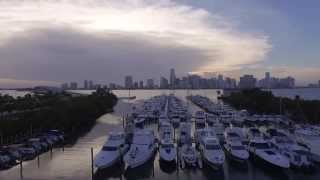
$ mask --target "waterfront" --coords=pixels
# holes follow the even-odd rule
[[[94,147],[94,155],[99,151],[105,140],[107,133],[111,131],[115,131],[122,126],[121,117],[129,111],[131,104],[158,95],[165,93],[174,93],[178,98],[185,99],[186,94],[197,94],[208,97],[216,102],[217,90],[195,90],[191,91],[179,90],[174,91],[166,90],[155,90],[151,91],[147,90],[140,90],[138,91],[131,91],[130,94],[137,97],[134,101],[120,101],[115,108],[115,112],[100,117],[92,130],[78,140],[75,144],[65,147],[63,152],[61,148],[53,150],[52,158],[50,153],[46,153],[40,156],[40,166],[38,168],[37,159],[23,163],[23,171],[24,179],[28,179],[32,180],[39,179],[66,179],[70,180],[74,179],[87,180],[91,178],[90,169],[90,148]],[[120,179],[120,177],[128,179],[171,179],[197,179],[201,180],[218,179],[234,180],[235,179],[257,179],[261,180],[278,179],[288,179],[292,180],[299,179],[312,180],[319,179],[320,173],[306,174],[289,170],[286,174],[273,172],[255,165],[249,162],[247,168],[239,167],[226,161],[222,172],[215,172],[206,168],[199,170],[180,170],[178,173],[175,169],[165,168],[159,165],[158,156],[156,156],[154,162],[143,168],[140,168],[133,172],[128,172],[123,176],[119,176],[119,172],[117,168],[111,169],[98,179]],[[5,180],[20,179],[20,170],[18,165],[11,169],[0,172],[0,178]],[[119,97],[128,96],[129,91],[114,91]],[[190,109],[192,113],[199,108],[190,103]]]

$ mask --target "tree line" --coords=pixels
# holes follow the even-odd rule
[[[50,93],[43,95],[31,95],[29,94],[23,97],[17,98],[13,98],[7,95],[3,96],[0,96],[0,111],[5,112],[19,111],[22,113],[15,114],[13,118],[8,118],[0,117],[0,135],[4,138],[15,136],[18,134],[22,134],[30,131],[30,129],[34,131],[38,130],[43,131],[51,129],[58,129],[63,131],[67,134],[91,127],[95,122],[98,117],[113,109],[117,102],[117,97],[112,93],[104,89],[98,89],[97,91],[87,96],[80,96],[74,97],[69,94],[65,93],[54,94]],[[36,109],[36,111],[27,111],[25,110]]]
[[[245,89],[238,92],[231,93],[231,95],[226,97],[222,97],[222,100],[237,109],[244,109],[248,110],[252,114],[256,113],[259,114],[284,114],[288,116],[293,120],[297,122],[318,123],[320,122],[320,100],[304,100],[297,96],[293,99],[288,98],[284,97],[277,97],[273,95],[271,91],[265,91],[257,88],[255,89]]]

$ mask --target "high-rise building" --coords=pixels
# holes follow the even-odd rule
[[[224,80],[223,75],[219,74],[218,77],[218,88],[225,88],[225,84]]]
[[[91,79],[88,83],[89,89],[94,89],[94,84],[92,80]]]
[[[295,79],[289,76],[290,77],[283,78],[279,80],[279,84],[278,87],[283,88],[294,88],[295,86]]]
[[[246,75],[248,74],[244,75],[241,78],[240,76],[239,87],[242,88],[255,88],[256,86],[257,79],[252,75]]]
[[[144,88],[144,84],[143,81],[139,81],[139,88],[142,89]]]
[[[176,79],[175,70],[176,69],[172,68],[170,70],[170,86],[171,88],[175,88],[175,83]]]
[[[152,79],[147,79],[147,88],[149,89],[153,89],[154,87],[154,80]]]
[[[75,82],[71,82],[70,85],[70,89],[75,90],[78,88],[78,84]]]
[[[83,88],[85,89],[89,89],[88,80],[86,80],[85,79]]]
[[[116,89],[116,84],[114,83],[110,83],[109,86],[110,89]]]
[[[169,87],[169,83],[167,79],[165,77],[161,77],[160,80],[160,88],[163,89],[167,89]]]
[[[63,90],[67,90],[68,88],[68,83],[64,83],[62,84],[61,85],[61,89]]]
[[[132,89],[133,87],[133,80],[132,76],[125,76],[125,82],[124,87],[127,89]]]

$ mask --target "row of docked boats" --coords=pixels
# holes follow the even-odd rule
[[[288,119],[280,115],[250,115],[243,110],[241,111],[237,111],[225,105],[209,102],[208,98],[202,98],[202,96],[191,96],[187,98],[204,110],[206,110],[205,105],[216,106],[211,108],[211,111],[207,111],[206,120],[208,126],[216,130],[216,134],[219,134],[219,130],[224,129],[224,140],[222,137],[220,140],[229,155],[232,149],[245,149],[248,153],[241,152],[244,156],[249,153],[251,157],[271,166],[283,168],[308,169],[313,169],[315,163],[319,162],[320,146],[319,147],[320,137],[319,129],[317,126],[307,125],[303,125],[289,126],[293,123]],[[236,159],[235,152],[231,157]],[[226,107],[225,113],[224,111],[222,107]],[[217,128],[217,124],[220,124],[219,128]],[[214,111],[215,109],[219,109],[219,111]],[[238,118],[241,120],[234,120]]]
[[[22,141],[16,144],[12,144],[3,146],[0,147],[0,169],[7,169],[12,167],[16,165],[21,161],[25,161],[34,159],[38,155],[47,151],[51,148],[56,145],[61,144],[64,142],[64,133],[58,130],[49,130],[49,131],[42,133],[38,134],[35,136],[31,138]]]
[[[163,95],[153,98],[143,105],[140,112],[133,113],[132,124],[133,129],[130,133],[126,132],[118,133],[111,133],[109,137],[101,150],[95,158],[95,166],[99,169],[103,169],[111,166],[117,163],[125,163],[127,168],[135,168],[140,166],[153,159],[154,155],[159,151],[159,158],[160,162],[174,164],[183,168],[191,167],[194,168],[198,167],[202,168],[205,164],[214,169],[221,169],[227,160],[245,165],[250,158],[256,163],[283,170],[288,168],[303,169],[312,169],[317,161],[309,144],[301,140],[308,132],[314,132],[307,135],[318,136],[318,130],[304,127],[296,127],[295,132],[291,132],[274,123],[268,126],[263,126],[259,123],[253,123],[245,124],[246,120],[250,118],[252,122],[260,122],[251,119],[257,118],[274,119],[281,118],[281,116],[268,116],[262,115],[253,117],[243,111],[239,112],[228,107],[219,105],[219,113],[210,113],[202,111],[197,111],[191,116],[188,111],[188,107],[184,105],[184,102],[172,95],[166,96]],[[146,127],[136,120],[142,114],[147,114],[146,109],[150,114],[154,114],[153,118],[148,117],[144,117],[143,124],[147,122],[157,122],[158,134],[154,128]],[[239,117],[243,120],[239,121],[227,120]],[[227,107],[224,113],[222,107]],[[147,104],[148,108],[143,107]],[[282,122],[278,120],[276,122]]]

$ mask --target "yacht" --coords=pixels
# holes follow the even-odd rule
[[[206,121],[206,116],[204,111],[197,111],[195,114],[195,126],[197,129],[199,128],[203,128],[207,125],[205,123]]]
[[[177,152],[175,147],[174,144],[173,140],[165,139],[161,141],[159,149],[160,159],[160,161],[171,163],[175,163],[176,162]]]
[[[218,121],[218,120],[217,116],[213,114],[207,113],[206,116],[206,121],[208,124],[208,126],[211,126]]]
[[[224,134],[225,136],[225,142],[224,146],[223,146],[226,152],[226,153],[230,159],[235,161],[238,162],[246,162],[248,159],[249,158],[249,154],[247,150],[245,145],[243,144],[243,140],[237,129],[229,128],[227,128]]]
[[[320,134],[318,131],[311,128],[306,127],[304,128],[300,128],[296,129],[294,133],[297,138],[297,140],[300,144],[304,144],[306,146],[310,148],[310,152],[312,156],[312,160],[318,163],[320,163]]]
[[[124,160],[128,168],[135,168],[142,165],[148,161],[148,160],[152,159],[155,153],[156,149],[155,138],[153,130],[143,129],[135,132],[134,132],[133,136],[133,140],[131,146],[129,150],[124,157]]]
[[[208,165],[214,169],[221,169],[221,168],[223,165],[225,160],[225,156],[223,151],[221,147],[218,139],[214,137],[205,137],[200,145],[200,151],[202,156],[204,160]]]
[[[287,157],[289,159],[291,167],[295,168],[296,169],[301,169],[305,170],[312,169],[313,167],[312,157],[310,152],[310,148],[303,146],[299,145],[295,140],[285,133],[280,131],[276,129],[269,129],[266,131],[272,145],[274,147],[283,155]]]
[[[181,168],[191,167],[195,167],[200,166],[198,167],[202,168],[202,164],[199,153],[196,150],[192,145],[193,144],[184,144],[183,146],[179,148],[179,160]]]
[[[174,130],[172,125],[168,122],[165,122],[161,123],[159,131],[160,145],[159,149],[160,155],[160,160],[166,162],[175,162],[177,154],[176,149],[174,145],[173,132]]]
[[[248,149],[251,155],[254,159],[255,160],[262,162],[264,164],[268,165],[268,166],[280,169],[287,169],[290,167],[290,163],[288,158],[279,153],[278,151],[271,147],[270,143],[269,143],[265,140],[262,138],[253,138],[255,139],[251,139],[248,146]]]
[[[191,125],[190,123],[182,122],[181,124],[180,122],[179,133],[179,145],[188,144],[191,140]]]
[[[219,122],[214,123],[212,126],[213,129],[216,134],[216,135],[218,138],[220,142],[224,142],[225,141],[224,138],[224,132],[225,128],[223,124],[218,121]]]
[[[103,146],[101,150],[97,155],[94,160],[94,164],[97,169],[100,170],[107,168],[112,166],[118,162],[121,161],[121,156],[127,152],[129,148],[129,144],[126,144],[125,135],[122,131],[118,133],[111,133],[110,132],[109,137]]]
[[[198,129],[196,130],[194,135],[196,144],[198,147],[202,142],[203,144],[203,141],[204,139],[210,137],[214,137],[215,139],[216,135],[212,128],[204,128],[202,129]]]

